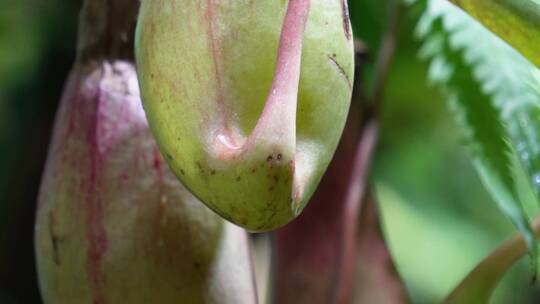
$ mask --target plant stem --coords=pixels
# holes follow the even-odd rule
[[[134,55],[133,44],[134,46],[134,35],[137,17],[140,1],[126,0],[85,0],[80,15],[79,34],[79,38],[77,50],[77,63],[84,65],[100,61],[104,59],[116,60],[114,59],[133,61]]]
[[[401,0],[389,0],[387,8],[387,12],[386,23],[381,45],[377,59],[375,70],[375,79],[373,85],[371,99],[372,110],[370,115],[375,118],[379,116],[384,99],[384,92],[389,71],[395,52],[397,41],[397,37],[403,6]]]
[[[444,303],[488,303],[491,295],[499,282],[507,271],[512,266],[528,252],[527,247],[521,234],[518,233],[505,241],[493,251],[468,274],[447,298]],[[540,215],[531,223],[531,227],[536,235],[537,239],[540,238]],[[533,281],[537,278],[535,274]],[[534,269],[535,273],[538,270]]]

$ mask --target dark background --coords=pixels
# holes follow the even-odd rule
[[[432,303],[439,300],[484,256],[499,242],[514,231],[508,221],[497,211],[493,202],[484,190],[472,168],[451,115],[444,100],[426,81],[426,66],[417,59],[418,44],[412,36],[417,14],[407,10],[401,21],[397,54],[389,76],[383,115],[381,139],[375,161],[373,182],[376,187],[384,222],[384,229],[399,270],[415,303]],[[71,0],[0,0],[0,303],[40,303],[35,271],[33,251],[33,222],[36,199],[55,113],[65,80],[74,59],[79,1]],[[369,84],[381,34],[384,28],[385,1],[369,0],[356,0],[349,3],[355,32],[368,46],[368,63],[364,69]],[[495,294],[494,303],[531,303],[540,296],[538,288],[529,284],[533,273],[526,258],[505,277]]]

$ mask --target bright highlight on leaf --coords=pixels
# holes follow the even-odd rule
[[[537,205],[540,191],[540,148],[538,144],[540,136],[540,102],[539,83],[535,77],[538,71],[532,64],[504,42],[457,8],[443,0],[418,1],[427,6],[418,26],[418,34],[424,41],[420,56],[430,61],[430,78],[445,89],[452,107],[471,147],[475,167],[483,183],[504,214],[508,216],[523,235],[535,264],[536,262],[537,244],[522,206]]]
[[[540,2],[533,0],[450,0],[463,9],[489,29],[498,35],[519,51],[539,68],[540,66]]]

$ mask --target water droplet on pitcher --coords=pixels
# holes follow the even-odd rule
[[[535,173],[532,178],[533,178],[533,183],[535,187],[540,187],[540,173]]]

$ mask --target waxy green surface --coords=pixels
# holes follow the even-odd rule
[[[38,279],[44,304],[160,304],[179,303],[202,304],[256,304],[257,300],[250,256],[249,241],[245,231],[225,221],[198,201],[175,177],[166,166],[150,132],[140,100],[135,68],[130,62],[104,62],[87,73],[76,66],[68,80],[57,118],[53,138],[40,192],[35,229],[35,244]]]
[[[450,1],[461,8],[517,50],[530,61],[538,67],[540,67],[540,1],[536,0],[452,0]]]
[[[143,102],[152,131],[166,160],[179,179],[204,203],[225,218],[252,231],[262,231],[274,229],[287,223],[300,213],[316,188],[332,157],[343,129],[350,102],[353,78],[353,44],[346,0],[297,0],[219,1],[142,0],[136,37],[136,58]]]

